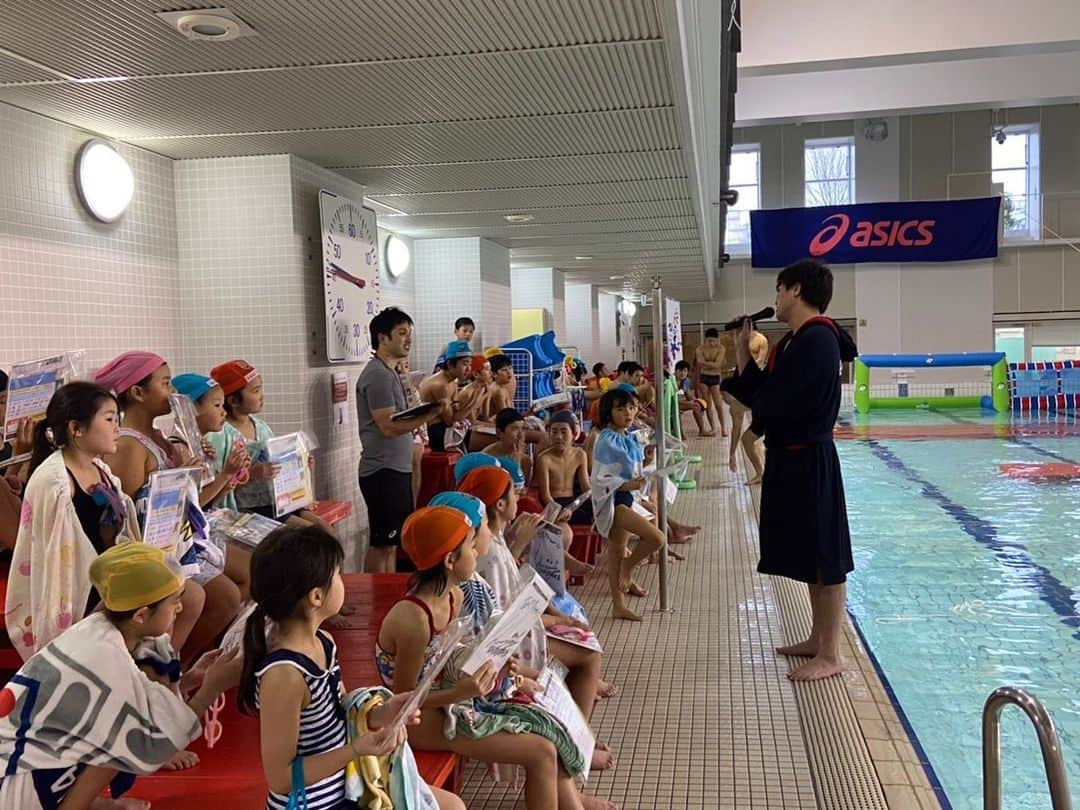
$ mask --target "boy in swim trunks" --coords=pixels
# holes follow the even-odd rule
[[[550,447],[539,455],[535,464],[535,481],[538,487],[541,503],[546,506],[553,501],[566,508],[579,494],[589,490],[588,462],[584,449],[572,446],[576,426],[573,414],[568,411],[561,411],[552,415],[548,431],[550,440]],[[574,525],[592,525],[591,501],[587,501],[572,514],[561,514],[559,520],[567,520]]]
[[[691,367],[688,361],[680,360],[675,367],[676,378],[678,385],[679,395],[678,404],[680,413],[690,411],[698,428],[700,437],[716,437],[715,429],[713,421],[712,411],[708,409],[708,402],[689,395],[689,378]],[[703,416],[707,418],[709,423],[709,430],[706,432]]]
[[[705,331],[705,342],[696,348],[695,357],[700,367],[700,382],[705,391],[705,397],[715,408],[720,425],[722,437],[728,435],[723,409],[723,400],[720,386],[725,356],[725,348],[720,342],[718,329],[710,328]]]
[[[751,486],[761,483],[764,466],[764,455],[759,438],[748,428],[743,432],[743,418],[750,410],[729,392],[726,380],[722,385],[724,399],[730,407],[732,419],[731,441],[729,447],[729,469],[733,472],[737,471],[737,448],[741,444],[753,469],[754,474],[747,483]],[[750,354],[760,369],[764,367],[768,357],[769,347],[768,340],[762,333],[754,331],[750,338]]]

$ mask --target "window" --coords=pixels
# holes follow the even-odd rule
[[[750,224],[749,211],[760,208],[760,146],[756,144],[735,145],[732,149],[728,188],[738,191],[739,198],[737,204],[729,207],[727,213],[725,242],[730,245],[750,245]]]
[[[1003,185],[1003,213],[1005,237],[1015,239],[1039,239],[1041,235],[1039,185],[1039,140],[1038,125],[1008,126],[995,129],[991,139],[992,183]]]
[[[995,352],[1004,352],[1009,363],[1026,362],[1025,335],[1025,327],[995,327]]]
[[[854,137],[815,139],[806,141],[804,153],[805,173],[805,206],[847,205],[855,202],[855,170]]]

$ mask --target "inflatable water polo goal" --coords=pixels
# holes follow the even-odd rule
[[[1009,376],[1013,412],[1020,413],[1074,411],[1080,399],[1080,367],[1070,360],[1060,361],[1013,363],[1009,365]]]
[[[900,408],[984,408],[1003,413],[1010,410],[1010,388],[1005,353],[988,353],[896,354],[862,355],[855,360],[855,387],[854,400],[856,413],[866,413],[873,409]],[[987,395],[961,396],[872,396],[870,386],[870,368],[904,368],[913,369],[975,367],[988,366],[991,370],[991,390]]]

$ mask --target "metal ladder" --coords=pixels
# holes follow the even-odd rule
[[[990,694],[984,706],[982,716],[983,780],[983,810],[1002,810],[1001,792],[1000,717],[1005,705],[1011,703],[1017,705],[1025,712],[1034,725],[1042,752],[1053,810],[1071,810],[1072,805],[1059,738],[1052,718],[1038,699],[1023,689],[1011,686],[998,688]]]

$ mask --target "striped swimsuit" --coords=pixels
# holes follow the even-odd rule
[[[323,645],[328,667],[324,670],[307,656],[288,650],[278,650],[264,658],[255,674],[258,681],[273,666],[292,666],[300,672],[310,693],[310,702],[301,710],[297,757],[313,756],[347,745],[346,717],[341,700],[341,679],[336,646],[330,635],[319,631],[318,635]],[[307,787],[307,807],[311,810],[335,810],[348,806],[345,801],[345,773],[344,769]],[[288,804],[288,797],[270,792],[267,798],[266,810],[285,810]]]

